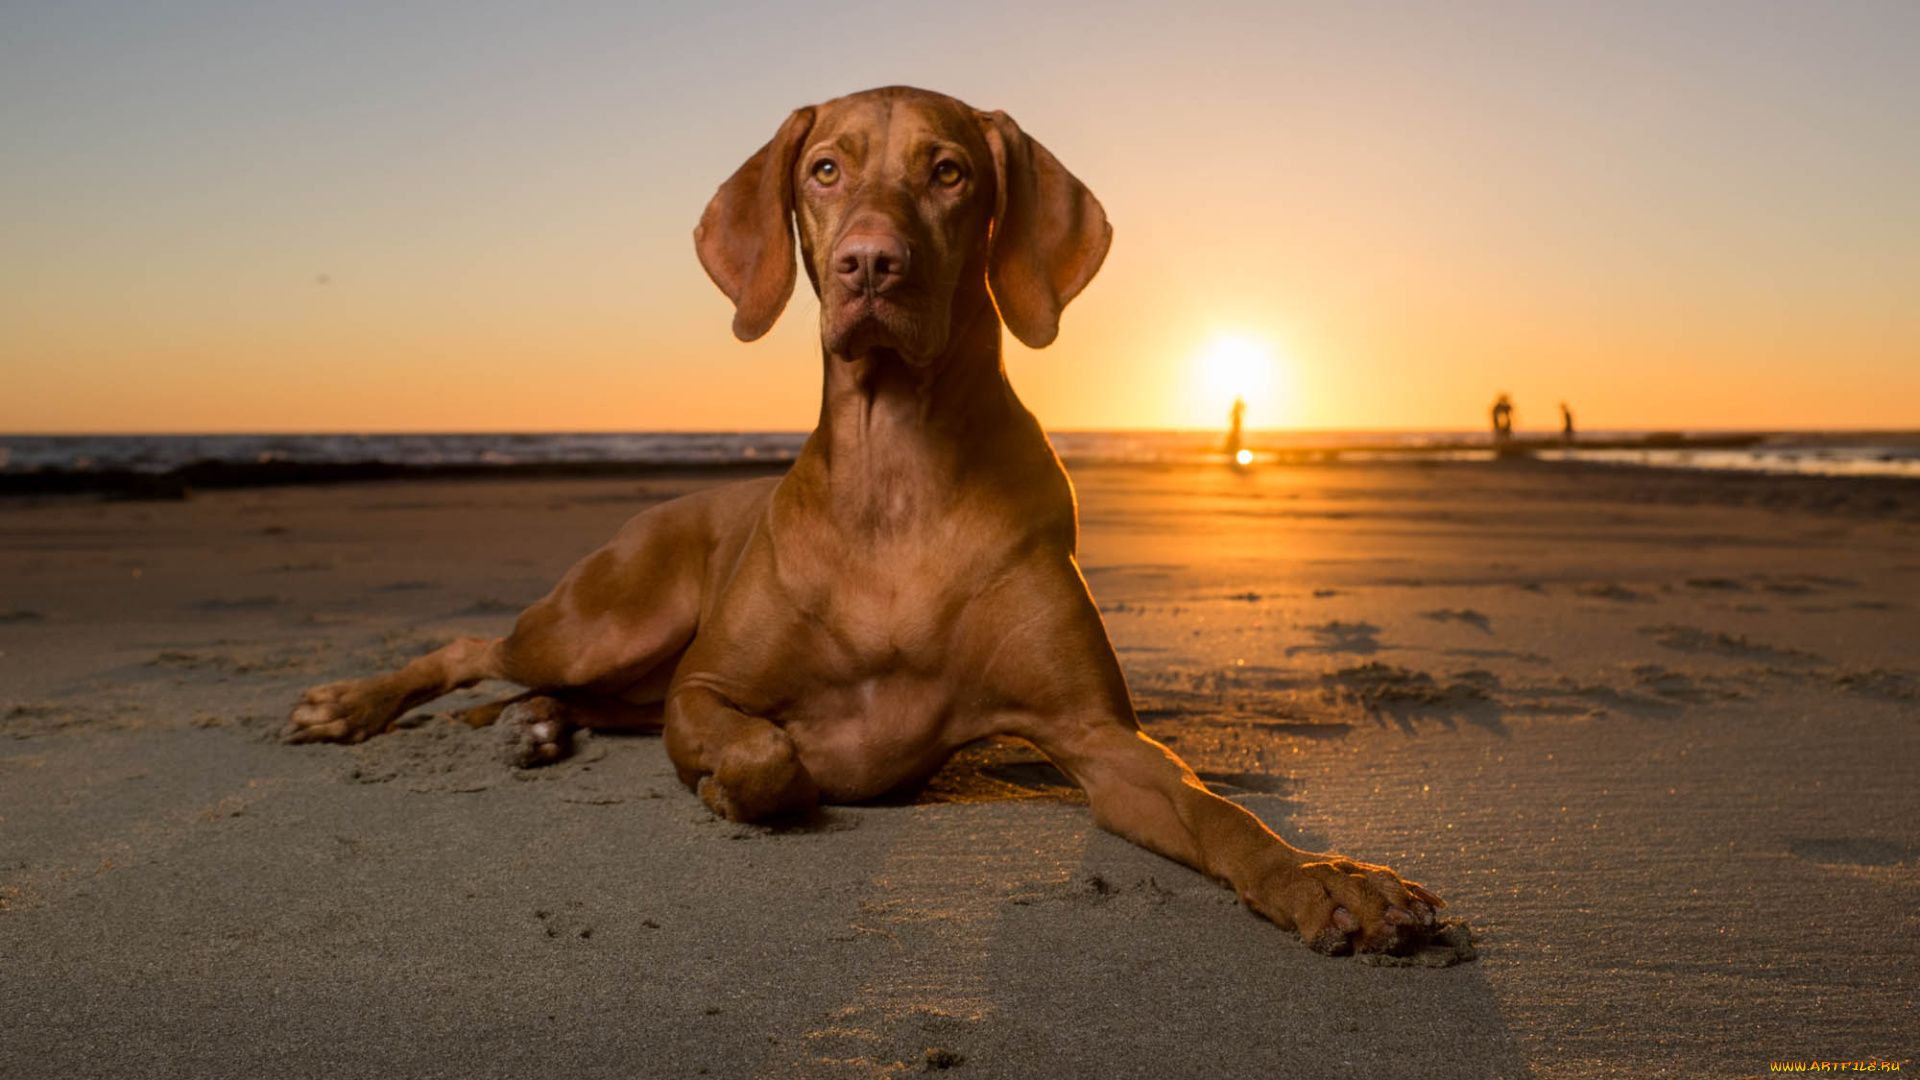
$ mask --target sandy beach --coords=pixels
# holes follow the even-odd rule
[[[563,764],[523,773],[502,762],[502,732],[452,722],[451,713],[511,691],[487,684],[436,703],[364,746],[283,746],[277,735],[301,687],[386,670],[459,634],[494,634],[633,512],[712,478],[473,481],[240,489],[166,502],[14,497],[0,512],[0,1077],[448,1076],[877,1077],[936,1071],[970,1077],[1748,1076],[1781,1061],[1911,1061],[1920,1043],[1920,792],[1920,496],[1907,485],[1509,463],[1078,469],[1083,562],[1149,731],[1294,843],[1385,863],[1442,894],[1472,930],[1478,959],[1440,968],[1319,957],[1196,874],[1096,830],[1077,797],[1030,751],[1001,745],[966,754],[914,801],[827,810],[801,828],[773,831],[719,821],[677,783],[657,738],[594,736]]]

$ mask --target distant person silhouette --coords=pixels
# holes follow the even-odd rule
[[[1230,429],[1225,440],[1225,451],[1228,457],[1237,461],[1242,449],[1242,420],[1246,408],[1243,398],[1236,397],[1230,413]]]
[[[1559,406],[1563,419],[1562,437],[1564,442],[1572,442],[1575,438],[1575,425],[1573,415],[1569,407],[1565,402],[1561,402]]]
[[[1491,410],[1491,416],[1493,431],[1493,438],[1496,443],[1506,443],[1511,439],[1513,406],[1509,396],[1504,392],[1499,394]]]

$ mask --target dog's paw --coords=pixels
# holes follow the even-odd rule
[[[532,768],[556,762],[570,755],[573,749],[575,727],[566,717],[564,707],[551,698],[535,697],[510,703],[498,716],[505,735],[505,754],[508,764],[521,768]]]
[[[336,682],[312,688],[304,692],[301,703],[294,707],[282,732],[282,739],[291,743],[326,741],[356,743],[386,731],[403,708],[400,697],[384,690],[377,679]]]
[[[798,750],[785,732],[767,724],[763,728],[727,744],[712,774],[699,778],[695,789],[712,813],[737,823],[756,823],[770,818],[806,814],[819,804],[819,789],[799,758]]]
[[[1444,900],[1418,884],[1402,879],[1388,867],[1366,864],[1332,855],[1305,855],[1304,861],[1287,863],[1267,873],[1251,888],[1241,890],[1241,898],[1247,905],[1284,928],[1296,930],[1307,945],[1327,955],[1343,955],[1351,952],[1405,954],[1421,948],[1439,925],[1435,909],[1445,906]]]

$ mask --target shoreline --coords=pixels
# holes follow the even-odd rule
[[[0,496],[94,494],[116,498],[177,499],[193,491],[390,481],[759,476],[784,470],[805,447],[805,432],[637,432],[627,433],[316,435],[0,436]],[[1574,468],[1597,467],[1721,475],[1902,482],[1920,480],[1920,432],[1589,432],[1575,439],[1523,433],[1503,442],[1459,432],[1361,432],[1247,432],[1241,467],[1420,465],[1505,463]],[[1048,437],[1070,471],[1113,468],[1231,468],[1217,433],[1191,431],[1099,432],[1059,431]]]
[[[0,475],[0,512],[77,498],[111,501],[179,501],[210,492],[311,488],[350,485],[466,484],[614,480],[711,483],[779,475],[791,467],[791,460],[749,459],[717,462],[626,462],[616,461],[411,464],[373,461],[330,463],[272,462],[244,464],[205,461],[155,474],[125,469],[95,470],[48,469]],[[1388,459],[1350,460],[1318,451],[1314,457],[1259,464],[1237,473],[1243,477],[1263,473],[1415,470],[1420,472],[1563,475],[1581,486],[1567,497],[1693,505],[1700,503],[1906,520],[1920,519],[1920,480],[1898,477],[1804,475],[1730,469],[1706,469],[1601,461],[1570,461],[1516,457],[1469,461],[1403,455]],[[1178,473],[1199,476],[1234,475],[1237,471],[1223,462],[1135,461],[1062,457],[1069,475]]]

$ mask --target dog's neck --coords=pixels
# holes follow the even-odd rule
[[[929,362],[917,365],[891,354],[849,359],[824,353],[823,397],[819,422],[793,472],[804,479],[808,500],[825,499],[832,518],[872,528],[930,518],[938,507],[951,504],[963,486],[1007,467],[1004,447],[1023,440],[1006,438],[1009,425],[1029,425],[1040,452],[1051,458],[1037,426],[1013,393],[1002,363],[1000,321],[982,276],[958,286],[953,302],[953,322],[945,350]]]
[[[1001,324],[983,285],[957,287],[948,342],[941,353],[918,364],[884,351],[861,357],[845,357],[823,352],[823,394],[817,433],[822,451],[833,457],[870,455],[873,441],[883,440],[888,450],[947,450],[964,430],[1005,413],[1010,393],[1001,359]]]

